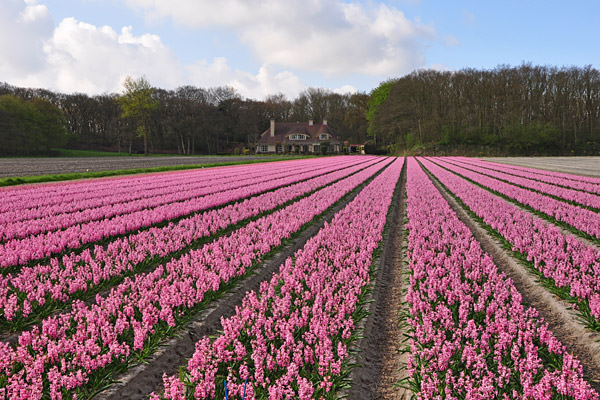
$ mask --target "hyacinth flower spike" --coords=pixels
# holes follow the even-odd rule
[[[225,396],[225,400],[228,400],[227,380],[224,381]],[[242,400],[245,400],[246,392],[247,382],[247,378],[246,378],[244,383],[243,398]]]

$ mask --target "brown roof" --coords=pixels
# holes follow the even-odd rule
[[[270,135],[270,128],[266,130],[262,133],[258,143],[261,144],[296,144],[322,142],[340,142],[340,137],[335,130],[328,125],[325,125],[321,123],[316,123],[311,126],[310,127],[308,122],[275,122],[275,134],[272,138]],[[288,140],[288,134],[304,134],[309,136],[311,138],[304,140]],[[323,140],[319,139],[319,135],[323,133],[331,134],[331,139],[327,140]]]

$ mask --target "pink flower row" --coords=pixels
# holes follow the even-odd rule
[[[600,209],[600,196],[590,193],[584,192],[579,190],[566,188],[528,178],[516,176],[499,171],[492,170],[469,163],[469,164],[461,162],[454,158],[449,157],[447,158],[433,158],[436,162],[441,161],[482,174],[517,185],[534,190],[543,194],[548,194],[566,200],[590,207]]]
[[[17,273],[0,276],[0,322],[12,321],[16,317],[27,317],[48,302],[56,303],[69,301],[74,293],[86,291],[111,278],[133,270],[140,264],[156,256],[163,257],[180,250],[203,237],[214,234],[219,230],[272,209],[291,200],[345,177],[382,160],[373,157],[368,162],[348,167],[269,192],[217,209],[198,214],[160,228],[153,228],[113,241],[107,247],[97,246],[92,250],[88,249],[81,253],[65,255],[61,259],[53,258],[49,263],[23,268]]]
[[[177,175],[171,174],[165,177],[153,175],[154,180],[145,179],[141,180],[130,178],[131,182],[114,187],[89,183],[90,191],[76,196],[57,195],[56,202],[51,205],[39,205],[39,200],[22,199],[21,206],[12,201],[13,209],[4,211],[0,215],[0,227],[14,222],[32,220],[39,224],[39,219],[62,215],[78,215],[77,212],[88,211],[95,208],[94,213],[98,213],[98,208],[105,207],[122,203],[168,195],[173,193],[206,187],[218,183],[234,180],[242,180],[262,175],[281,173],[283,167],[275,168],[268,168],[263,165],[256,168],[236,169],[215,168],[215,172],[202,169],[197,174],[181,173]],[[317,165],[295,165],[287,171],[299,171],[317,167]],[[47,197],[43,201],[50,201]]]
[[[281,265],[279,272],[261,284],[259,292],[249,291],[233,317],[221,320],[223,333],[213,340],[206,337],[195,343],[195,351],[186,368],[179,376],[163,376],[165,390],[161,397],[152,393],[152,399],[186,399],[192,396],[197,399],[223,398],[223,381],[226,379],[230,398],[241,398],[244,381],[248,381],[246,399],[268,398],[274,400],[319,398],[334,389],[333,385],[341,373],[343,361],[347,360],[349,339],[355,327],[353,316],[363,289],[369,283],[373,252],[381,239],[387,212],[404,162],[399,158],[376,178],[352,201],[298,251]]]
[[[202,302],[207,294],[215,291],[235,277],[242,276],[250,266],[296,231],[383,167],[385,163],[379,163],[349,177],[334,183],[284,208],[250,223],[228,235],[220,238],[167,263],[146,274],[139,274],[114,287],[106,297],[97,296],[95,305],[87,306],[82,301],[74,301],[70,312],[45,319],[40,326],[20,334],[17,345],[0,344],[0,385],[0,399],[49,397],[53,399],[61,398],[61,392],[74,390],[86,383],[90,374],[111,364],[126,362],[132,351],[143,350],[149,337],[160,327],[175,326],[177,318]]]
[[[496,231],[513,246],[513,250],[521,253],[547,278],[551,279],[556,287],[569,288],[570,296],[579,300],[580,304],[587,304],[594,319],[600,320],[600,252],[595,246],[589,246],[569,234],[563,234],[559,228],[532,215],[482,189],[426,161],[422,161],[428,169],[472,210],[475,214]]]
[[[520,166],[521,165],[506,164],[495,162],[488,162],[495,166],[500,166],[512,169],[512,170],[538,174],[538,175],[563,178],[571,181],[575,181],[591,183],[596,185],[600,185],[600,177],[587,176],[581,175],[577,175],[569,173],[553,171],[542,169]]]
[[[62,203],[59,208],[66,207],[66,211],[61,211],[36,219],[26,219],[14,222],[8,222],[0,225],[0,240],[6,240],[22,238],[32,235],[67,228],[79,224],[108,219],[112,217],[132,213],[143,210],[149,210],[167,204],[180,202],[218,192],[254,184],[259,181],[292,177],[312,176],[324,170],[340,168],[338,163],[332,163],[330,159],[328,163],[315,163],[305,168],[288,170],[283,168],[273,171],[266,171],[259,169],[250,174],[244,173],[241,177],[237,174],[209,180],[204,179],[190,182],[178,182],[167,189],[154,190],[152,186],[141,187],[134,190],[138,193],[148,192],[149,196],[144,196],[136,200],[130,199],[134,195],[114,196],[114,203],[98,207],[89,208],[84,204],[79,211],[69,211],[72,203]],[[345,160],[356,163],[356,159]],[[109,193],[111,189],[107,189],[104,193]]]
[[[545,214],[557,220],[565,223],[600,240],[600,214],[593,211],[569,204],[529,190],[520,188],[445,162],[438,158],[436,162],[448,169],[468,178],[477,183],[483,186],[493,190]]]
[[[561,173],[555,173],[543,170],[530,168],[523,168],[515,169],[513,166],[464,157],[455,157],[454,159],[463,163],[509,174],[521,177],[540,181],[551,184],[579,190],[600,195],[600,179],[595,183],[579,180],[580,176]]]
[[[130,176],[87,179],[83,180],[43,184],[17,186],[0,188],[0,197],[3,201],[0,205],[0,212],[30,208],[44,207],[65,202],[76,202],[97,197],[111,187],[116,192],[131,192],[136,188],[156,185],[158,187],[171,185],[175,181],[196,180],[202,177],[209,180],[213,177],[219,177],[225,175],[234,175],[248,170],[247,165],[221,167],[194,169],[190,170],[141,174]],[[259,164],[255,164],[257,170],[262,168],[266,170],[284,167],[298,167],[310,164],[310,160],[296,160],[289,161]]]
[[[115,235],[121,235],[165,221],[226,203],[230,201],[247,197],[268,190],[309,178],[319,173],[313,170],[304,174],[290,175],[284,173],[278,178],[271,176],[267,179],[258,175],[252,183],[247,181],[241,186],[226,184],[217,185],[211,189],[214,193],[177,202],[162,205],[151,209],[147,209],[98,221],[94,221],[72,226],[60,231],[54,231],[40,234],[21,239],[14,239],[0,244],[0,266],[4,267],[21,264],[55,254],[60,253],[67,249],[76,249],[85,244],[96,242]]]
[[[408,367],[413,382],[417,387],[419,399],[553,399],[556,394],[575,399],[599,399],[598,395],[583,378],[582,365],[564,347],[543,322],[537,319],[537,310],[523,307],[521,295],[506,276],[500,273],[490,257],[484,253],[470,231],[459,219],[414,159],[409,159],[407,181],[408,253],[410,273],[410,286],[407,297],[410,309],[409,323],[412,331],[411,348]],[[469,185],[465,181],[453,185]]]

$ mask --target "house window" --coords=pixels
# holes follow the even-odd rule
[[[313,152],[316,153],[320,152],[320,145],[313,145]]]
[[[283,153],[283,146],[281,145],[277,145],[276,150],[277,153]]]
[[[265,144],[259,146],[260,148],[260,152],[268,152],[268,145],[263,145]]]
[[[306,139],[306,135],[302,134],[293,134],[290,136],[290,140],[304,140]]]
[[[329,135],[325,134],[320,134],[319,139],[322,140],[327,140],[329,137]]]

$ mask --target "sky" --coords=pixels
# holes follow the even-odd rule
[[[469,1],[384,0],[0,0],[0,81],[16,86],[45,88],[66,93],[86,93],[90,95],[121,92],[125,76],[144,77],[154,86],[172,90],[185,84],[200,87],[232,86],[242,97],[261,100],[268,96],[281,93],[292,99],[308,87],[320,87],[340,93],[369,92],[383,81],[405,75],[420,69],[459,70],[465,68],[491,69],[499,65],[518,65],[527,62],[537,65],[600,67],[600,1],[475,0]]]

